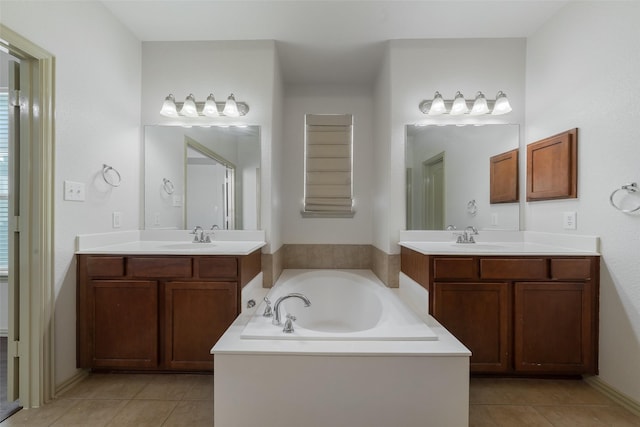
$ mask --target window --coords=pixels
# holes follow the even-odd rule
[[[353,217],[352,167],[352,145],[353,123],[352,115],[329,115],[307,114],[305,118],[305,177],[303,217]]]

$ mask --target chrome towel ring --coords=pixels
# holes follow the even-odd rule
[[[106,183],[113,187],[118,187],[121,183],[121,176],[119,172],[111,166],[103,164],[102,175]]]
[[[625,213],[631,213],[640,210],[640,200],[636,207],[631,209],[625,209],[617,205],[614,200],[614,196],[620,191],[625,190],[629,194],[637,193],[639,190],[638,186],[636,182],[632,182],[624,185],[617,189],[612,192],[609,199],[611,205],[618,210]]]

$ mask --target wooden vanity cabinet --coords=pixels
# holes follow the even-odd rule
[[[470,368],[472,373],[523,375],[560,375],[597,374],[599,261],[598,256],[465,256],[425,255],[403,247],[401,255],[401,271],[429,290],[429,311],[438,321],[471,350]]]
[[[261,271],[261,254],[259,250],[245,256],[205,256],[77,255],[77,365],[81,368],[104,369],[188,371],[212,371],[214,357],[209,353],[210,349],[240,313],[241,289]]]

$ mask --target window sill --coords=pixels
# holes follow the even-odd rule
[[[355,211],[347,212],[316,212],[300,211],[302,218],[353,218],[355,214]]]

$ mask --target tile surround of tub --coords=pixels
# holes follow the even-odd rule
[[[365,245],[323,244],[286,244],[284,247],[284,260],[283,267],[286,269],[370,269],[372,265],[371,260],[371,245]]]
[[[372,269],[374,273],[385,285],[391,288],[399,288],[400,254],[387,254],[386,252],[382,251],[374,246],[372,246]]]
[[[275,253],[271,254],[262,254],[263,287],[267,288],[271,288],[277,280],[282,272],[283,268],[283,258],[284,250],[282,246]]]

